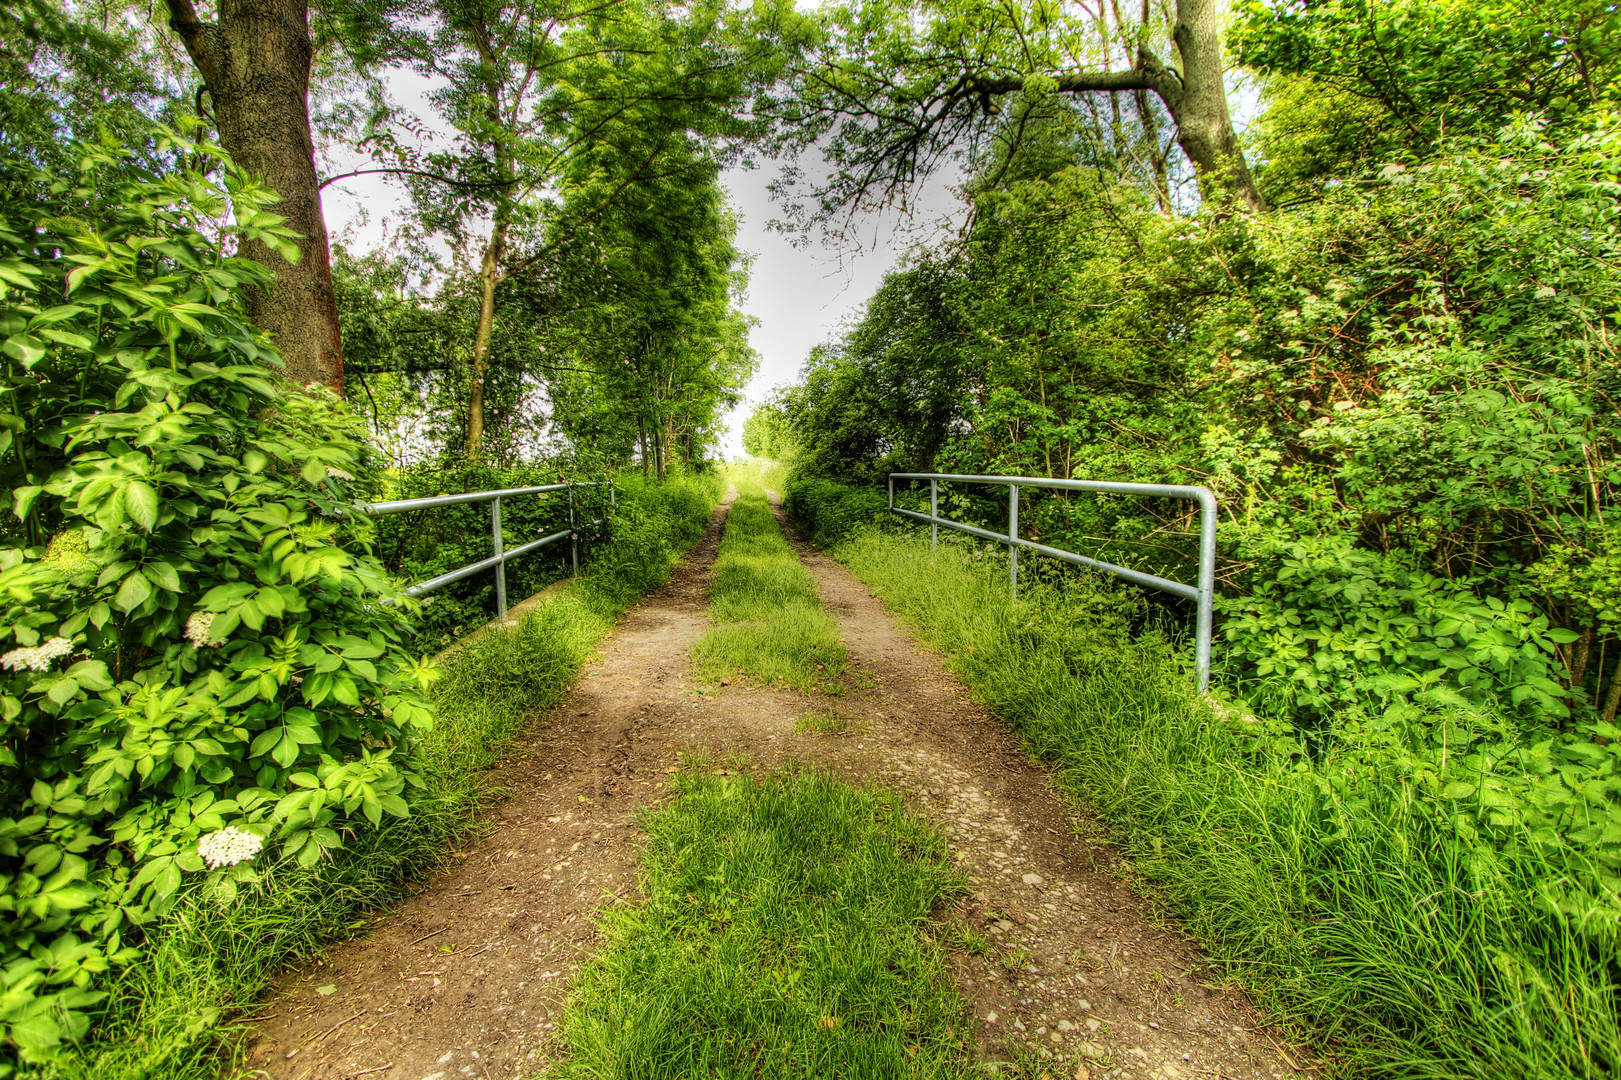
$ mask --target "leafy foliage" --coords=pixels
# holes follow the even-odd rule
[[[310,866],[342,846],[345,835],[409,813],[412,744],[433,715],[420,690],[428,675],[405,651],[392,587],[339,483],[357,469],[358,430],[336,400],[279,385],[274,350],[241,318],[240,291],[269,280],[263,268],[225,254],[224,240],[246,235],[287,243],[270,194],[235,171],[213,148],[169,138],[176,152],[214,155],[221,181],[188,172],[122,185],[96,220],[63,216],[51,204],[92,202],[98,175],[116,156],[91,150],[77,179],[8,171],[0,227],[6,407],[0,418],[0,445],[18,522],[0,549],[0,589],[8,606],[0,640],[12,643],[0,703],[0,874],[7,917],[0,941],[5,1039],[33,1058],[84,1032],[94,977],[134,956],[142,927],[173,907],[189,874],[224,904],[260,879],[253,862],[205,866],[198,839],[231,827],[270,845],[275,857]],[[41,643],[70,654],[59,666]],[[219,226],[229,195],[235,222]]]

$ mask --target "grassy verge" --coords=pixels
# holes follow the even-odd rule
[[[431,782],[411,816],[354,838],[337,858],[308,870],[287,866],[271,869],[261,887],[227,908],[199,896],[182,900],[170,917],[150,930],[144,955],[107,985],[108,1003],[85,1042],[26,1075],[92,1080],[199,1080],[229,1074],[235,1044],[247,1028],[223,1021],[232,1016],[251,1018],[254,1001],[282,966],[366,927],[365,912],[398,897],[402,883],[432,872],[487,795],[478,774],[502,756],[511,738],[533,716],[556,703],[617,614],[667,578],[674,561],[702,533],[718,490],[712,482],[692,480],[641,490],[622,503],[616,542],[602,550],[581,576],[512,630],[496,632],[453,653],[433,691],[438,718],[417,751]]]
[[[1322,1051],[1347,1070],[1388,1077],[1526,1077],[1592,1080],[1621,1072],[1617,922],[1583,892],[1597,875],[1530,829],[1489,845],[1458,814],[1488,813],[1491,807],[1438,799],[1422,789],[1422,779],[1330,757],[1311,759],[1280,725],[1244,721],[1200,698],[1164,643],[1129,640],[1106,589],[1083,580],[1078,588],[1026,587],[1019,602],[1008,601],[1001,569],[952,544],[931,552],[926,539],[867,531],[841,546],[836,554],[893,609],[915,621],[981,701],[1014,724],[1032,748],[1056,762],[1063,787],[1110,822],[1132,863],[1195,936],[1271,1009],[1309,1026]]]
[[[576,981],[563,1028],[572,1054],[557,1077],[755,1077],[947,1077],[961,1075],[968,1035],[941,950],[922,931],[930,912],[961,887],[938,830],[906,811],[897,796],[872,788],[855,788],[821,775],[792,770],[758,779],[688,769],[676,777],[676,799],[643,819],[650,840],[642,861],[646,902],[608,908],[599,918],[604,944]]]
[[[692,662],[698,677],[711,681],[745,675],[769,684],[779,682],[803,691],[836,688],[848,661],[833,618],[821,607],[814,579],[785,540],[758,483],[740,482],[740,495],[729,511],[726,529],[713,572],[711,614],[717,625],[693,647]]]

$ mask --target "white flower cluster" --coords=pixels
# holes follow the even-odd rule
[[[335,478],[347,481],[353,481],[355,478],[352,474],[342,469],[328,464],[325,468],[326,476],[330,478]]]
[[[195,611],[188,618],[185,630],[185,637],[195,646],[200,648],[211,643],[215,648],[222,645],[223,641],[210,642],[208,638],[210,627],[215,616],[213,612]]]
[[[198,853],[211,870],[232,865],[253,859],[263,849],[263,840],[256,835],[231,826],[200,837],[198,845]]]
[[[0,657],[0,667],[14,671],[28,670],[45,671],[55,658],[69,654],[73,648],[70,640],[62,637],[54,637],[33,648],[19,648],[6,653]]]

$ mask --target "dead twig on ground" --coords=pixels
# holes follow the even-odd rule
[[[448,925],[437,930],[422,936],[408,943],[408,947],[413,946],[421,942],[429,939],[445,932],[451,927]]]
[[[356,1019],[366,1014],[365,1010],[361,1010],[335,1024],[318,1035],[305,1039],[306,1043],[313,1041],[320,1041],[334,1033],[342,1027]]]

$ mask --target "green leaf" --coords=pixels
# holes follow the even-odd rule
[[[1580,635],[1575,631],[1564,628],[1554,628],[1546,631],[1545,636],[1549,639],[1560,644],[1569,644],[1579,639]]]
[[[141,568],[142,573],[158,586],[168,591],[177,593],[181,591],[181,583],[177,572],[172,565],[164,561],[152,561],[143,564]]]
[[[177,892],[181,881],[181,872],[172,862],[163,868],[154,881],[154,895],[156,899],[161,900],[169,898]]]
[[[74,664],[65,672],[87,690],[97,692],[108,690],[115,685],[105,663],[100,660],[87,659]]]
[[[131,519],[149,531],[155,527],[158,513],[158,497],[156,492],[148,483],[137,480],[126,485],[123,494],[125,511]]]
[[[25,369],[30,369],[45,356],[45,344],[39,337],[25,333],[13,335],[0,345],[0,352],[20,362]]]
[[[252,599],[247,599],[235,610],[243,624],[256,631],[262,629],[264,620],[263,615]]]
[[[114,606],[127,613],[138,607],[150,597],[152,591],[150,582],[137,570],[130,573],[125,579],[113,601]]]
[[[340,703],[352,706],[358,706],[360,702],[357,688],[354,681],[345,676],[339,676],[333,680],[332,689],[332,697]]]
[[[37,486],[23,486],[15,489],[14,494],[14,514],[20,520],[25,520],[33,503],[44,488]]]
[[[51,683],[47,691],[47,698],[59,705],[65,705],[76,697],[79,691],[79,686],[76,680],[69,678],[61,678]]]
[[[288,733],[277,743],[270,756],[276,763],[284,768],[290,767],[298,759],[299,753],[298,742]]]
[[[37,1055],[50,1050],[60,1044],[62,1033],[58,1025],[46,1016],[36,1014],[11,1021],[9,1025],[9,1037],[21,1048]]]

